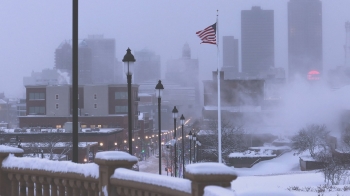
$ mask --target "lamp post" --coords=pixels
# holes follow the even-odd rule
[[[194,147],[194,152],[193,155],[194,153],[193,159],[194,157],[193,161],[194,160],[193,162],[195,162],[196,150],[195,152],[196,141],[197,137],[196,139],[196,133],[194,133],[192,137],[192,138],[194,142],[193,141]]]
[[[133,70],[133,65],[135,61],[136,61],[134,57],[131,53],[131,50],[128,48],[126,53],[122,61],[124,62],[124,71],[127,77],[128,96],[128,134],[129,150],[129,154],[132,155],[132,117],[131,92],[131,86]]]
[[[191,165],[191,144],[192,138],[192,134],[191,129],[189,133],[190,134],[188,134],[190,142],[190,157],[189,162]]]
[[[162,92],[164,88],[161,82],[161,80],[159,80],[158,83],[155,88],[156,90],[156,95],[158,99],[158,126],[159,130],[158,135],[158,139],[159,155],[159,175],[161,175],[161,100]]]
[[[198,140],[196,141],[197,147],[197,151],[195,160],[197,163],[198,159],[198,156],[199,152],[198,154],[198,149],[201,145],[201,144]]]
[[[174,120],[174,138],[173,138],[175,142],[174,145],[174,149],[175,153],[174,151],[175,156],[174,161],[174,174],[176,178],[176,171],[177,163],[176,165],[177,160],[177,156],[176,143],[177,143],[176,138],[176,120],[178,112],[179,111],[177,109],[175,105],[172,111],[173,116]]]
[[[184,118],[183,113],[180,118],[180,120],[182,128],[182,164],[183,172],[182,172],[184,175],[185,171],[185,167],[184,152],[184,148],[185,150],[184,145],[184,128],[185,116]]]

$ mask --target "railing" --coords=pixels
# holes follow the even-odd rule
[[[129,169],[137,162],[137,158],[124,152],[114,151],[97,152],[95,159],[95,163],[79,164],[66,161],[53,161],[33,158],[21,157],[24,151],[17,148],[5,147],[0,145],[0,196],[61,196],[139,196],[158,195],[181,196],[199,196],[204,194],[204,188],[209,185],[213,185],[223,187],[230,187],[231,181],[238,178],[232,169],[222,164],[214,163],[200,163],[186,166],[185,179],[134,171]],[[228,189],[222,189],[226,191],[231,191]]]

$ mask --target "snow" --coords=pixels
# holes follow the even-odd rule
[[[190,173],[191,174],[209,174],[207,175],[214,174],[227,174],[236,175],[236,172],[231,168],[223,164],[219,163],[209,162],[205,162],[207,163],[200,163],[188,165],[186,167],[186,172]]]
[[[238,193],[238,196],[260,196],[264,195],[269,196],[292,196],[296,195],[288,191],[278,190],[257,190],[255,191],[250,191],[242,192]]]
[[[0,146],[0,152],[5,153],[24,153],[24,150],[19,148],[9,146],[1,145]]]
[[[273,157],[277,156],[276,154],[272,154],[272,150],[268,150],[262,149],[261,150],[257,152],[255,151],[248,150],[244,152],[240,152],[230,153],[228,157],[232,158],[236,158],[251,157]]]
[[[44,171],[55,172],[68,173],[68,172],[80,174],[84,175],[86,177],[90,177],[88,176],[98,179],[99,177],[99,167],[97,164],[93,163],[82,164],[74,163],[70,161],[55,161],[43,159],[34,158],[26,157],[15,157],[14,155],[10,154],[2,163],[2,167],[5,168],[32,169],[31,170],[35,169],[46,170]]]
[[[204,192],[203,196],[232,196],[233,194],[232,190],[226,189],[221,187],[215,186],[207,186],[204,188]]]
[[[263,146],[261,147],[249,147],[249,149],[254,150],[288,150],[292,149],[288,146]]]
[[[177,190],[189,193],[191,193],[191,181],[190,181],[186,179],[170,177],[167,176],[154,174],[139,172],[122,168],[117,168],[112,176],[113,178],[127,180],[139,182],[147,183],[161,186]]]
[[[233,169],[238,173],[239,176],[256,175],[267,175],[274,174],[289,173],[293,172],[300,171],[299,164],[299,158],[298,156],[294,156],[294,152],[289,152],[284,154],[279,157],[266,161],[262,161],[256,164],[251,168],[237,168]]]
[[[137,162],[138,161],[137,157],[131,155],[125,152],[119,151],[105,151],[103,152],[98,152],[95,157],[95,158],[99,159],[108,160],[124,160],[132,162],[133,161]]]

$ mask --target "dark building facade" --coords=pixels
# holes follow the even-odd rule
[[[322,52],[323,54],[322,45],[322,4],[320,0],[290,0],[288,3],[288,64],[289,79],[292,80],[296,75],[300,75],[303,78],[307,78],[307,73],[313,70],[320,72],[321,75],[323,75],[323,67],[322,63],[323,59]]]
[[[269,68],[274,67],[274,10],[263,10],[259,7],[255,6],[250,10],[241,10],[241,39],[242,67],[242,72],[255,76],[260,74],[266,72]]]
[[[233,72],[235,73],[239,72],[239,52],[238,39],[235,39],[234,36],[223,36],[223,65],[222,70],[226,72]]]

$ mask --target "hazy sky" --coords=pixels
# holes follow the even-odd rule
[[[124,0],[80,0],[79,5],[79,38],[83,39],[92,34],[103,34],[105,38],[116,38],[116,58],[121,59],[129,46],[132,50],[151,49],[161,56],[163,66],[167,60],[180,57],[183,44],[187,41],[191,48],[193,57],[199,59],[202,79],[211,77],[211,71],[216,70],[216,49],[214,45],[201,44],[195,33],[214,23],[216,19],[216,10],[219,9],[220,36],[232,35],[240,39],[240,11],[249,9],[253,6],[260,6],[264,9],[274,9],[275,23],[275,66],[287,68],[287,0],[176,0],[171,1],[157,0],[128,1]],[[6,97],[24,97],[23,76],[29,76],[32,71],[40,71],[54,66],[54,51],[63,40],[70,39],[72,35],[71,20],[72,2],[67,0],[0,0],[0,63],[1,67],[0,92],[5,92]],[[323,49],[325,70],[343,64],[344,60],[343,46],[345,41],[345,30],[344,25],[345,21],[350,20],[350,0],[323,0]]]

